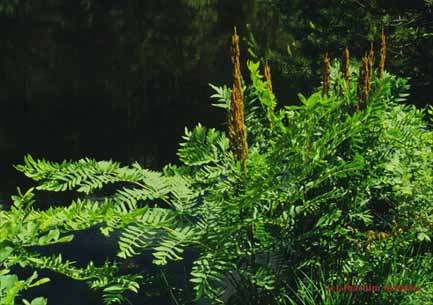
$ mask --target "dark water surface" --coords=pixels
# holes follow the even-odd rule
[[[246,18],[242,12],[236,20],[204,18],[181,1],[129,1],[41,1],[34,3],[29,11],[19,9],[13,17],[0,15],[0,204],[10,206],[10,195],[16,193],[16,186],[24,190],[35,185],[12,167],[21,163],[25,154],[56,161],[89,157],[100,160],[111,159],[127,164],[135,160],[149,168],[158,169],[167,163],[176,161],[176,151],[185,126],[194,127],[199,121],[208,126],[223,128],[221,124],[225,119],[225,113],[211,107],[209,97],[211,93],[208,83],[227,83],[230,78],[230,61],[227,53],[232,24]],[[90,261],[101,264],[107,259],[115,259],[117,245],[115,239],[106,239],[95,229],[78,233],[73,243],[41,249],[44,254],[59,253],[83,266]],[[48,297],[49,305],[102,305],[99,293],[88,290],[85,283],[74,281],[57,274],[48,273],[42,270],[38,273],[52,278],[51,282],[31,290],[23,296],[29,299],[36,296]],[[161,283],[151,287],[144,287],[139,294],[130,296],[135,305],[157,305],[174,304]],[[168,267],[170,285],[182,287],[185,283],[185,275],[189,273],[191,255],[187,255],[186,262]],[[127,271],[131,264],[136,272],[159,273],[151,264],[152,256],[148,254],[124,264]],[[45,208],[57,201],[64,205],[71,201],[68,196],[44,194],[37,197],[36,207]],[[230,15],[226,7],[213,7],[211,14]],[[21,275],[31,274],[30,270],[20,270]],[[158,294],[162,296],[147,296],[146,293]]]
[[[75,261],[77,262],[77,267],[84,267],[88,262],[93,261],[96,266],[102,265],[107,259],[116,260],[116,253],[117,249],[115,237],[106,239],[96,228],[78,233],[73,242],[65,245],[58,245],[47,248],[41,249],[40,253],[47,255],[57,254],[61,252],[64,259]],[[84,282],[74,281],[64,276],[43,270],[38,272],[40,276],[46,276],[50,277],[52,281],[44,285],[31,289],[22,296],[29,299],[39,296],[46,296],[49,300],[48,304],[81,305],[102,305],[101,296],[99,292],[90,290]],[[174,303],[165,284],[161,281],[156,281],[151,285],[144,284],[138,294],[128,293],[126,295],[134,304],[141,305],[151,305],[155,304],[168,305]],[[152,257],[151,253],[147,253],[133,259],[129,259],[121,265],[121,272],[130,272],[143,274],[145,278],[149,276],[156,276],[160,275],[160,271],[152,265]],[[187,251],[185,261],[177,264],[171,264],[165,270],[171,289],[180,288],[184,288],[187,280],[186,274],[190,272],[191,264],[192,254]],[[32,274],[30,270],[20,270],[18,273],[24,276]]]

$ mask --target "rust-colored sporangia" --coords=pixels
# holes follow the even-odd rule
[[[357,94],[358,92],[358,97],[360,101],[358,105],[358,110],[361,110],[365,108],[369,93],[369,88],[371,87],[370,70],[369,72],[370,66],[369,58],[368,54],[364,54],[366,55],[362,58],[362,61],[360,67],[358,79],[358,88]]]
[[[342,69],[341,71],[344,79],[346,83],[347,88],[349,88],[350,82],[350,55],[349,50],[350,49],[346,48],[345,49],[343,52],[343,57],[341,69]]]
[[[383,29],[382,28],[381,37],[381,41],[380,58],[378,74],[378,78],[380,79],[383,77],[385,65],[386,57],[386,37]]]
[[[273,89],[272,82],[270,66],[266,63],[264,68],[264,72],[265,78],[267,82],[268,88],[269,89],[271,93],[273,93]]]
[[[369,62],[368,77],[369,81],[368,82],[368,91],[372,90],[371,89],[372,80],[373,74],[374,54],[374,45],[372,40],[370,43],[370,49],[368,55],[368,64]]]
[[[229,138],[231,147],[240,163],[242,168],[245,168],[245,164],[248,156],[248,146],[246,138],[246,130],[244,120],[244,106],[242,86],[241,80],[240,59],[239,38],[235,26],[232,38],[231,55],[231,60],[233,67],[233,84],[231,98],[231,104],[229,116]]]
[[[370,43],[370,47],[368,55],[369,61],[370,59],[370,64],[373,64],[374,58],[374,43],[372,40]]]
[[[330,87],[330,74],[331,64],[330,59],[328,55],[328,53],[326,53],[324,58],[323,61],[323,73],[322,96],[328,96]]]

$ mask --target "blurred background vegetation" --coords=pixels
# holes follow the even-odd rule
[[[21,162],[25,153],[52,160],[77,159],[84,156],[124,161],[137,160],[148,167],[155,168],[174,160],[178,141],[185,127],[201,122],[210,127],[224,128],[225,117],[210,106],[209,97],[211,90],[207,83],[221,84],[230,83],[231,71],[228,50],[230,35],[235,24],[243,40],[241,46],[242,59],[260,58],[268,62],[272,69],[275,92],[286,92],[278,96],[279,102],[295,105],[297,92],[309,94],[320,79],[320,61],[326,51],[334,58],[339,57],[343,48],[349,46],[353,56],[360,58],[369,46],[369,41],[384,27],[389,39],[388,71],[411,77],[412,93],[410,103],[422,106],[432,102],[433,60],[433,0],[393,0],[331,0],[323,1],[301,0],[145,0],[84,0],[80,1],[52,0],[0,0],[0,173],[1,180],[0,193],[8,194],[24,183],[11,165]]]

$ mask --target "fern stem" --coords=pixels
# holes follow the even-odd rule
[[[361,62],[358,78],[358,97],[360,101],[358,105],[358,110],[362,110],[365,109],[367,101],[369,94],[369,90],[371,86],[370,81],[371,83],[370,74],[370,62],[368,54],[366,53],[362,59],[362,64]]]
[[[378,77],[379,79],[383,78],[384,71],[386,58],[386,37],[383,29],[382,28],[381,37],[381,41],[380,58],[379,69],[378,73]]]
[[[330,74],[331,64],[330,59],[328,53],[326,53],[324,58],[323,61],[323,73],[322,96],[327,96],[329,95],[330,85]]]
[[[242,169],[244,169],[246,161],[248,157],[248,146],[246,138],[246,132],[244,114],[244,105],[242,84],[241,79],[240,58],[239,37],[237,34],[235,26],[233,37],[232,35],[231,58],[233,69],[233,85],[231,99],[231,103],[229,121],[229,137],[232,150],[235,152],[237,159],[241,164]]]
[[[348,90],[350,90],[350,53],[348,48],[345,48],[344,52],[343,52],[342,71],[343,77],[345,81],[347,89]]]
[[[264,73],[268,88],[271,94],[272,92],[273,94],[273,89],[271,73],[270,66],[266,63],[266,64],[264,68]]]
[[[176,305],[180,305],[175,296],[166,278],[165,274],[162,270],[160,271],[165,284],[166,284],[167,287],[169,291],[170,295],[172,299]]]

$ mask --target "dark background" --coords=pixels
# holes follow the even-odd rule
[[[229,54],[230,37],[235,25],[241,37],[241,54],[244,68],[247,58],[265,60],[271,65],[274,89],[281,105],[297,103],[297,92],[308,94],[320,83],[322,58],[326,51],[335,59],[347,45],[354,57],[361,58],[372,40],[378,50],[380,30],[384,28],[388,37],[388,54],[387,69],[399,75],[410,77],[412,86],[410,102],[422,108],[432,102],[433,60],[433,1],[422,0],[380,1],[331,0],[325,1],[299,0],[270,0],[266,1],[240,0],[90,0],[84,1],[56,0],[0,0],[0,203],[5,203],[18,186],[25,188],[32,184],[12,167],[21,162],[25,154],[56,161],[86,157],[117,160],[126,163],[137,161],[149,168],[157,169],[169,162],[176,162],[176,151],[185,126],[191,127],[199,123],[224,130],[225,113],[211,106],[209,96],[213,93],[207,83],[230,85],[231,73]],[[54,281],[34,293],[48,296],[52,305],[96,304],[96,295],[90,294],[83,283],[74,283],[57,276]],[[70,254],[78,254],[82,261],[96,260],[116,251],[111,243],[106,244],[88,232],[79,238]],[[169,304],[168,300],[156,300],[151,304]]]
[[[372,40],[378,45],[379,31],[384,26],[389,37],[388,68],[394,72],[412,77],[413,97],[412,102],[422,107],[431,101],[433,32],[431,1],[318,1],[285,0],[266,1],[198,0],[48,1],[0,0],[0,179],[0,193],[9,194],[25,181],[11,166],[21,162],[27,152],[38,158],[57,160],[90,157],[123,161],[137,160],[148,167],[157,168],[168,162],[175,162],[177,146],[185,126],[194,126],[198,121],[208,126],[223,128],[224,113],[210,106],[208,83],[229,84],[231,73],[228,52],[232,28],[236,25],[242,38],[242,60],[255,57],[247,51],[248,47],[271,64],[274,86],[281,103],[296,103],[297,92],[309,93],[320,82],[320,60],[326,51],[337,58],[344,46],[349,46],[354,56],[360,57]],[[250,33],[255,35],[256,45],[251,43]]]

